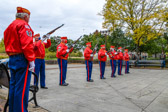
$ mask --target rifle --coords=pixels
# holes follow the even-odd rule
[[[97,43],[94,48],[92,53],[90,53],[94,55],[95,53],[94,52],[96,51],[98,43]],[[92,61],[93,59],[93,57],[90,57],[89,61]]]
[[[81,35],[72,45],[68,47],[69,51],[73,46],[74,48],[74,46],[79,40],[80,39],[83,37]],[[67,52],[62,56],[64,57],[69,53]]]
[[[46,37],[50,36],[50,35],[63,26],[65,25],[63,24],[61,25],[47,33],[48,34],[43,35],[42,39],[43,38],[42,42],[43,41],[47,40],[46,39]]]

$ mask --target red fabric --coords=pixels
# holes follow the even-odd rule
[[[17,7],[17,13],[28,13],[26,14],[30,15],[30,11],[26,9],[21,7]]]
[[[119,60],[123,60],[123,53],[121,52],[119,52],[117,56],[118,61]]]
[[[122,49],[122,47],[117,48],[120,49]]]
[[[61,37],[61,39],[67,39],[67,37]]]
[[[111,60],[117,60],[117,54],[114,54],[117,52],[115,50],[113,51],[108,54]]]
[[[129,54],[128,53],[124,53],[124,59],[125,61],[129,61]]]
[[[40,36],[39,32],[37,35],[36,33],[33,37],[33,38],[37,37],[41,37]]]
[[[93,51],[88,47],[86,47],[84,51],[84,54],[85,60],[89,60],[90,59],[90,55]]]
[[[111,46],[110,48],[115,48],[115,46]]]
[[[100,47],[105,47],[105,45],[101,45]]]
[[[91,42],[87,42],[89,43],[86,43],[86,45],[91,45]]]
[[[5,31],[4,34],[4,40],[6,53],[9,55],[11,55],[11,53],[22,53],[24,54],[26,59],[29,61],[34,61],[35,59],[34,49],[33,44],[33,37],[32,37],[34,32],[33,31],[26,21],[19,19],[17,19],[13,21],[8,27]]]
[[[66,51],[68,48],[64,43],[61,43],[57,46],[57,50],[56,57],[62,59],[66,59],[66,61],[69,55],[69,53],[70,53],[74,50],[73,49],[72,47],[69,52],[68,54],[67,52],[67,54],[64,58],[63,55],[66,54]]]
[[[44,59],[45,55],[45,48],[49,48],[51,46],[51,42],[49,38],[47,41],[47,43],[43,42],[40,40],[36,42],[34,42],[34,47],[35,57],[37,58]]]
[[[98,57],[99,61],[106,61],[107,60],[107,56],[104,54],[108,51],[101,49],[100,49],[98,53]]]

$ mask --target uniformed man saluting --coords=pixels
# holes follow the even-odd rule
[[[65,82],[66,78],[67,66],[67,60],[69,53],[71,53],[73,50],[73,48],[69,49],[68,48],[65,44],[67,43],[67,37],[61,37],[61,43],[57,46],[57,50],[56,57],[58,58],[58,62],[60,71],[60,80],[59,85],[62,86],[68,86],[69,84]]]
[[[9,55],[9,65],[11,76],[10,80],[9,97],[9,112],[28,112],[27,107],[28,107],[28,103],[29,89],[31,77],[31,72],[29,71],[33,71],[35,66],[34,62],[35,58],[35,55],[33,49],[34,49],[33,44],[33,31],[29,25],[28,22],[29,22],[30,14],[29,10],[26,9],[21,7],[17,7],[16,20],[13,21],[4,32],[4,40],[6,53]]]

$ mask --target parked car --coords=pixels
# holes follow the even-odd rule
[[[7,59],[2,59],[1,58],[0,63],[3,63],[7,68],[8,70],[9,68],[8,64],[9,62],[9,58],[5,58]]]

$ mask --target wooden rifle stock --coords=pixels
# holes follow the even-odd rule
[[[48,34],[43,35],[43,40],[41,41],[45,41],[47,36],[45,35],[50,35],[63,26],[65,25],[63,24],[61,25],[47,33]]]

